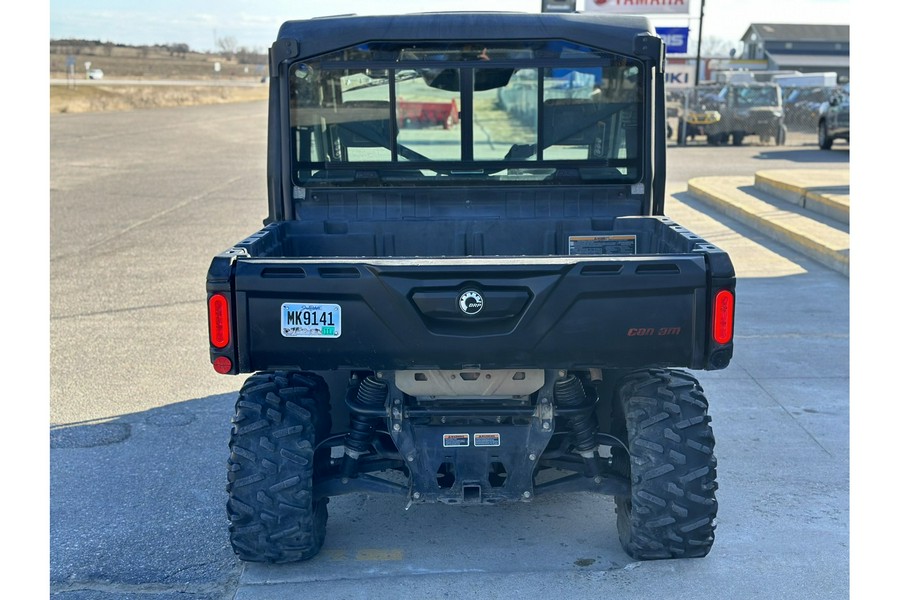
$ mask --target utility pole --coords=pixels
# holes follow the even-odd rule
[[[702,44],[703,22],[705,4],[705,0],[701,0],[701,4],[699,24],[697,51],[695,78],[695,86],[699,85],[700,81],[701,63],[701,48]]]

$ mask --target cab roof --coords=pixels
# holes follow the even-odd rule
[[[455,12],[433,12],[412,14],[367,16],[347,15],[288,21],[281,25],[277,40],[293,40],[299,43],[299,56],[308,57],[372,41],[414,41],[521,40],[562,39],[623,54],[635,54],[635,35],[653,32],[649,20],[644,16],[608,15],[588,13]]]

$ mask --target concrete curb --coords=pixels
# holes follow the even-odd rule
[[[824,217],[815,217],[804,215],[795,202],[787,201],[761,190],[755,185],[755,177],[711,177],[688,180],[688,193],[693,197],[712,206],[724,214],[749,226],[840,273],[849,276],[849,229],[846,224]],[[785,184],[782,190],[789,190],[789,184]]]
[[[799,169],[797,170],[772,170],[756,172],[754,184],[759,190],[845,224],[849,224],[849,169]]]

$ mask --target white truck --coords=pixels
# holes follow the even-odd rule
[[[837,72],[819,72],[817,73],[806,73],[791,75],[777,75],[772,77],[772,81],[783,88],[794,87],[838,87]]]

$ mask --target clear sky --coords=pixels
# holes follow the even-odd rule
[[[194,50],[214,50],[216,38],[232,37],[239,46],[262,50],[270,46],[281,23],[286,20],[347,13],[372,14],[442,11],[489,10],[540,12],[541,0],[454,0],[450,2],[430,0],[329,0],[318,2],[307,0],[272,0],[265,2],[246,0],[152,0],[148,2],[127,2],[120,0],[49,0],[49,33],[51,39],[75,38],[134,45],[186,43]],[[738,42],[751,23],[850,24],[850,0],[706,0],[703,23],[703,38]],[[699,25],[701,0],[691,0],[690,17],[651,17],[655,26],[691,26],[694,33]],[[576,0],[579,9],[592,0]]]

